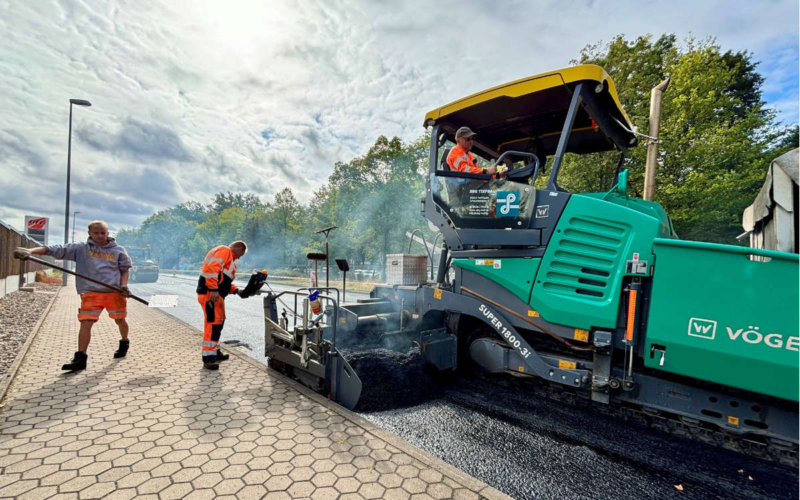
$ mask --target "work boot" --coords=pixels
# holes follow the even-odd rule
[[[203,362],[203,368],[209,370],[214,371],[219,369],[219,364],[215,362]]]
[[[129,344],[130,344],[129,340],[120,340],[119,342],[119,346],[118,350],[114,353],[114,358],[121,358],[125,357],[129,348]]]
[[[227,361],[228,360],[230,356],[228,354],[224,354],[221,350],[218,350],[216,356],[216,360],[218,363],[223,361]]]
[[[61,370],[74,371],[78,371],[86,369],[88,355],[82,352],[78,351],[74,355],[73,360],[69,363],[63,365]]]

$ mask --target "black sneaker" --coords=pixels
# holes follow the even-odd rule
[[[118,350],[114,353],[114,358],[121,358],[125,357],[129,348],[130,341],[128,340],[120,340],[119,342],[119,346]]]
[[[214,371],[219,369],[219,364],[215,362],[204,362],[203,364],[203,368],[209,370]]]
[[[82,352],[78,351],[74,355],[73,360],[69,363],[63,365],[61,370],[74,371],[78,371],[86,369],[88,355]]]
[[[216,362],[220,362],[229,360],[230,355],[222,353],[222,351],[218,349],[216,356]]]

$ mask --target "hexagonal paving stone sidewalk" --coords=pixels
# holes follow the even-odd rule
[[[61,290],[30,349],[0,412],[0,498],[66,498],[165,499],[258,498],[281,499],[468,499],[508,497],[274,373],[241,355],[231,357],[216,373],[202,370],[198,331],[160,311],[129,301],[131,350],[125,359],[115,360],[112,356],[119,338],[115,323],[104,314],[94,329],[87,371],[75,374],[62,373],[59,366],[70,359],[77,342],[79,299],[72,286]]]

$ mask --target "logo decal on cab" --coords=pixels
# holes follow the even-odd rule
[[[689,324],[688,335],[698,337],[710,339],[714,339],[715,337],[717,322],[712,320],[696,318],[690,318]]]

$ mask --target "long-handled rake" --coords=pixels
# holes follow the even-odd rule
[[[32,256],[25,259],[33,262],[53,268],[62,272],[76,276],[91,282],[108,288],[115,291],[123,293],[123,290],[119,287],[105,283],[87,276],[78,273],[53,264],[41,259]],[[165,295],[153,295],[151,299],[153,303],[134,295],[130,295],[131,298],[150,307],[175,307],[177,304],[177,296]]]

